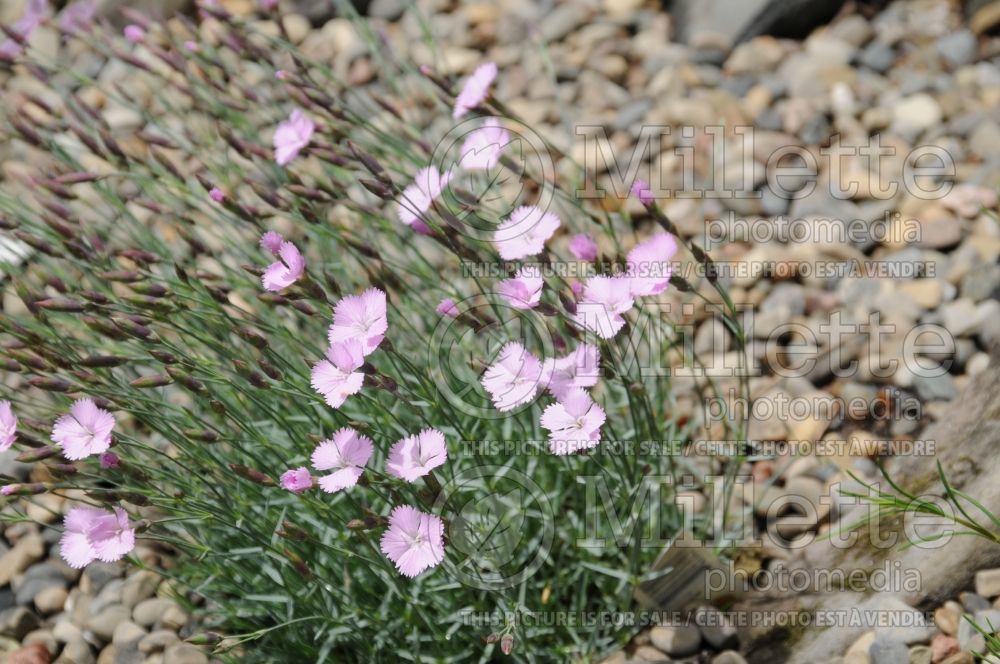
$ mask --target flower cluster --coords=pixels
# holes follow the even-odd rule
[[[364,373],[360,371],[367,356],[376,350],[382,341],[388,328],[385,293],[378,288],[371,288],[358,295],[345,297],[338,302],[334,309],[333,322],[328,331],[329,346],[325,358],[313,366],[311,383],[314,389],[322,395],[331,408],[340,408],[349,396],[359,392],[364,382]]]
[[[116,506],[112,511],[88,507],[74,507],[66,514],[60,548],[61,556],[71,567],[81,568],[95,560],[114,562],[128,554],[135,547],[135,532],[124,509]],[[114,416],[97,406],[93,399],[83,398],[73,404],[68,413],[57,419],[52,429],[51,438],[62,450],[63,456],[70,461],[82,460],[95,455],[99,456],[99,464],[102,469],[117,467],[121,461],[117,455],[108,451],[112,443],[112,432],[116,423]],[[9,401],[4,400],[0,402],[0,452],[9,449],[17,438],[18,419]],[[14,495],[18,485],[5,485],[0,493],[4,495]]]

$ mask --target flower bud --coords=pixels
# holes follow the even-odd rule
[[[17,496],[36,495],[44,493],[48,490],[48,486],[43,483],[34,483],[32,484],[10,484],[0,487],[0,495],[5,496]]]
[[[67,298],[57,297],[37,301],[36,305],[44,310],[72,313],[79,313],[88,310],[88,303]]]
[[[91,356],[82,358],[79,362],[80,365],[91,368],[111,368],[121,366],[129,362],[129,358],[118,356]]]
[[[32,377],[28,381],[32,386],[42,390],[54,392],[60,392],[64,393],[70,391],[72,385],[66,380],[56,377]]]
[[[263,349],[268,347],[269,343],[267,339],[257,331],[245,326],[237,326],[234,331],[243,339],[248,342],[253,346],[259,349]]]
[[[214,632],[205,632],[203,633],[194,635],[185,639],[186,642],[195,645],[214,645],[220,643],[223,639],[222,635]]]
[[[287,520],[283,520],[281,529],[277,531],[279,535],[284,538],[299,541],[304,541],[308,540],[310,536],[308,532],[295,524]]]
[[[53,445],[47,445],[40,448],[24,451],[17,455],[16,460],[22,463],[32,463],[53,457],[60,453],[61,449]]]
[[[390,200],[394,197],[392,191],[386,186],[380,182],[364,178],[359,178],[358,182],[376,196],[384,200]]]
[[[59,464],[54,464],[45,466],[54,476],[62,478],[70,476],[78,473],[78,468],[71,464],[61,463]]]
[[[143,389],[163,387],[173,383],[173,379],[168,375],[159,374],[159,375],[146,376],[130,381],[129,385],[138,389]]]
[[[265,486],[275,486],[275,481],[265,474],[258,470],[250,468],[242,464],[229,463],[229,467],[238,475],[255,483]]]
[[[165,351],[157,350],[149,350],[150,355],[158,361],[164,364],[175,364],[179,362],[178,358],[173,354]]]
[[[131,283],[141,281],[147,278],[141,273],[134,270],[118,270],[116,271],[106,271],[98,272],[97,276],[103,279],[116,282]]]
[[[167,373],[175,380],[189,390],[196,393],[206,393],[207,389],[204,383],[194,378],[184,371],[175,367],[171,366],[167,368]]]
[[[209,443],[216,442],[219,438],[217,433],[208,429],[185,429],[183,432],[185,436],[190,439]]]
[[[506,634],[501,637],[500,642],[500,646],[501,652],[505,655],[509,655],[512,653],[514,645],[514,638],[511,634]]]

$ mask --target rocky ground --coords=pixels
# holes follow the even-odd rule
[[[817,509],[812,522],[788,513],[777,518],[782,533],[825,532],[839,515],[821,501],[853,472],[874,479],[877,459],[920,437],[927,424],[947,417],[968,379],[992,365],[1000,338],[1000,227],[993,215],[1000,172],[1000,40],[985,33],[991,22],[981,17],[972,31],[956,6],[946,0],[900,0],[870,17],[848,8],[831,24],[798,41],[761,36],[735,46],[713,34],[693,35],[687,44],[676,39],[677,23],[657,2],[638,0],[573,0],[545,8],[532,0],[496,2],[435,0],[418,2],[420,15],[400,0],[375,0],[368,11],[398,57],[463,76],[487,59],[500,65],[496,94],[530,125],[579,162],[587,161],[586,144],[574,126],[602,127],[620,159],[627,161],[645,126],[695,127],[690,138],[676,132],[651,142],[639,174],[664,173],[664,185],[680,188],[684,147],[703,160],[693,169],[696,183],[749,166],[755,198],[675,198],[661,201],[683,234],[704,246],[708,229],[723,230],[712,256],[735,270],[728,282],[733,300],[754,309],[750,353],[765,368],[749,385],[754,402],[773,405],[771,415],[753,418],[750,437],[764,441],[826,440],[837,454],[762,458],[743,469],[757,484],[750,509],[761,519],[773,502],[791,494],[807,497]],[[182,664],[208,661],[198,649],[181,642],[190,629],[187,614],[169,599],[169,586],[150,570],[125,574],[116,566],[93,565],[82,575],[65,567],[51,547],[59,532],[22,523],[7,529],[0,551],[0,648],[14,662]],[[961,616],[964,612],[1000,625],[997,572],[990,572],[965,594],[939,608],[928,628],[905,643],[878,641],[872,631],[832,663],[968,663],[981,644]],[[855,155],[833,165],[820,152],[837,135],[842,145],[868,145],[873,134],[895,152],[881,162],[883,181],[900,182],[912,149],[929,144],[951,155],[957,187],[943,199],[902,190],[889,195],[876,189],[870,164]],[[606,660],[742,663],[734,634],[665,625],[638,635],[628,650]],[[376,80],[376,58],[342,18],[312,24],[295,13],[284,20],[290,35],[308,55],[323,60],[358,86]],[[771,189],[769,156],[784,146],[797,146],[822,163],[814,192],[789,199]],[[708,366],[717,366],[733,348],[718,319],[703,311],[690,314],[695,350]],[[952,346],[918,353],[921,363],[946,363],[947,372],[922,377],[906,354],[906,335],[920,324],[941,326],[953,336]],[[862,236],[794,239],[775,231],[782,217],[841,226],[860,219]],[[860,333],[841,343],[820,331],[837,314],[848,324],[867,323],[873,313],[893,329],[875,346]],[[754,148],[745,159],[730,132],[722,163],[708,161],[713,147],[705,128],[714,125],[754,127]],[[803,267],[847,263],[923,267],[905,277],[820,275]],[[788,378],[775,375],[776,351],[803,343],[820,361],[810,370]],[[774,569],[793,553],[773,543],[738,560],[742,569]],[[699,417],[702,382],[678,379],[678,406]],[[52,524],[64,505],[43,496],[27,507],[31,516]],[[894,418],[844,410],[844,403],[903,405]],[[11,99],[35,85],[16,71],[0,76]],[[0,147],[2,177],[13,178],[23,169],[18,153]],[[835,349],[857,370],[838,377],[822,362]],[[54,32],[43,27],[34,39],[54,56],[60,47]],[[218,0],[234,14],[250,15],[256,5],[250,0]],[[434,53],[422,38],[423,20],[431,26],[442,50]],[[860,184],[848,197],[831,196],[831,185]],[[597,182],[610,186],[607,165],[598,162],[593,169]],[[0,473],[24,474],[7,456],[0,457]],[[8,21],[24,1],[5,2],[0,17]],[[740,222],[761,220],[768,232],[761,238]],[[642,209],[631,201],[611,200],[608,205],[625,205],[641,219]],[[782,403],[805,404],[795,416],[782,414]],[[701,435],[714,439],[724,432],[706,423]],[[712,459],[692,459],[693,467],[715,469]],[[153,568],[162,561],[154,551],[141,554]],[[10,290],[4,296],[4,309],[19,306]],[[809,180],[801,177],[790,188],[802,194]],[[108,123],[130,123],[133,119],[118,113]],[[877,370],[895,360],[893,371]]]

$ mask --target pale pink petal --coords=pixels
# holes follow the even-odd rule
[[[70,460],[78,460],[107,451],[111,444],[112,438],[111,434],[115,424],[115,419],[110,413],[98,408],[92,399],[84,398],[74,403],[69,413],[56,420],[51,437],[62,448],[64,456]]]
[[[324,360],[314,365],[311,376],[311,386],[324,397],[327,404],[334,408],[339,408],[351,394],[356,394],[362,388],[364,380],[364,374],[360,372],[346,372],[337,367],[329,360]]]
[[[671,234],[662,232],[635,246],[628,254],[627,261],[631,281],[630,290],[633,296],[643,296],[659,294],[665,290],[669,284],[672,268],[671,260],[677,252],[677,242]]]
[[[272,230],[264,233],[260,240],[260,246],[272,254],[277,256],[284,241],[283,237],[277,232]]]
[[[391,448],[386,465],[386,469],[389,475],[411,482],[427,474],[435,468],[445,463],[447,459],[447,450],[444,435],[439,431],[432,429],[427,429],[416,436],[412,436],[401,439]]]
[[[581,233],[573,236],[569,244],[570,253],[577,259],[587,261],[592,261],[596,259],[598,254],[598,248],[596,243],[589,235]]]
[[[441,300],[441,301],[436,308],[436,312],[441,315],[453,318],[458,316],[460,312],[459,311],[454,300],[450,298],[446,298]]]
[[[493,169],[499,162],[503,149],[510,141],[510,135],[502,126],[496,118],[487,118],[482,127],[472,132],[466,138],[461,148],[460,167],[471,170],[486,170]]]
[[[516,260],[539,254],[544,250],[545,243],[559,227],[561,222],[558,216],[552,212],[546,212],[535,206],[521,206],[513,211],[509,217],[501,222],[494,234],[493,242],[500,256],[506,260]]]
[[[363,471],[363,468],[353,467],[349,467],[340,469],[328,475],[321,477],[318,482],[321,489],[325,492],[332,493],[346,489],[355,486]]]
[[[453,113],[453,119],[458,119],[464,116],[470,110],[478,106],[486,99],[491,85],[496,77],[498,72],[496,64],[490,62],[480,65],[466,81],[457,97]]]
[[[414,178],[414,182],[405,188],[399,202],[398,214],[400,221],[409,226],[420,224],[429,231],[423,220],[424,214],[430,209],[433,202],[438,197],[453,178],[453,173],[449,171],[442,173],[434,166],[429,166],[418,171]]]
[[[360,295],[350,296],[341,299],[334,308],[333,323],[329,329],[328,337],[331,344],[354,340],[361,344],[364,355],[368,355],[380,345],[388,328],[386,294],[378,288],[369,288]]]
[[[394,563],[402,575],[413,578],[428,568],[438,565],[444,558],[444,548],[443,539],[444,525],[439,517],[421,512],[415,508],[403,505],[395,507],[389,519],[390,524],[380,541],[381,549],[388,559]]]
[[[86,534],[81,532],[75,532],[65,531],[60,539],[60,554],[64,561],[71,567],[75,569],[80,569],[85,567],[96,559],[96,555],[88,542]]]
[[[542,365],[538,359],[517,342],[510,342],[501,349],[496,362],[484,372],[481,383],[490,396],[495,407],[502,412],[508,411],[529,402],[534,398],[539,387],[543,384]]]
[[[313,479],[307,468],[302,467],[287,470],[280,476],[280,483],[283,488],[294,493],[301,493],[307,490],[313,486]]]
[[[6,451],[12,446],[16,439],[18,419],[14,413],[10,402],[3,399],[0,403],[0,452]]]
[[[280,123],[274,134],[273,142],[275,150],[275,158],[277,163],[282,166],[286,165],[297,157],[300,151],[308,145],[315,130],[315,123],[305,113],[297,109],[291,113],[288,120]]]
[[[519,309],[530,309],[535,307],[539,304],[543,285],[543,279],[540,275],[540,271],[530,266],[521,266],[514,278],[502,281],[498,285],[498,293],[513,307]]]
[[[585,329],[593,332],[602,338],[607,339],[613,338],[626,323],[621,315],[631,309],[634,304],[630,291],[631,281],[628,277],[621,276],[613,277],[599,275],[588,279],[581,300],[577,305],[577,312],[574,317],[576,324]]]

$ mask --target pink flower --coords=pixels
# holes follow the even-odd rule
[[[279,80],[285,80],[289,78],[289,73],[285,70],[277,70],[275,73],[275,78]]]
[[[105,452],[99,456],[99,463],[101,468],[106,470],[116,468],[120,465],[120,457],[113,452]]]
[[[542,363],[518,342],[509,342],[502,347],[496,362],[486,370],[481,380],[484,389],[488,392],[495,407],[502,412],[508,411],[531,401],[542,383]]]
[[[321,471],[330,470],[334,472],[319,479],[319,485],[324,492],[332,493],[355,486],[373,452],[373,442],[367,437],[359,434],[352,428],[342,428],[335,433],[333,438],[322,442],[314,451],[311,458],[314,468]]]
[[[134,24],[130,24],[125,27],[123,31],[124,36],[129,42],[138,43],[144,40],[146,33],[142,27]]]
[[[613,277],[598,275],[587,280],[582,297],[577,306],[577,312],[573,320],[582,328],[593,332],[602,338],[607,339],[613,338],[624,326],[625,321],[622,315],[633,307],[634,301],[629,289],[631,281],[628,277],[622,276]]]
[[[259,4],[262,10],[266,11],[270,11],[275,9],[278,5],[278,0],[260,0]]]
[[[277,256],[281,246],[284,241],[283,237],[278,233],[274,231],[267,231],[262,236],[260,240],[260,246],[269,252],[273,255]]]
[[[111,444],[112,437],[111,433],[116,423],[114,418],[108,411],[98,408],[92,399],[86,398],[77,401],[71,406],[69,414],[64,415],[55,422],[51,436],[54,442],[62,447],[64,456],[70,460],[78,460],[107,451]]]
[[[637,178],[633,183],[629,191],[640,200],[639,201],[645,205],[649,205],[653,203],[654,199],[648,182]]]
[[[217,187],[213,187],[209,193],[210,198],[214,201],[218,203],[222,203],[225,199],[225,195],[223,191]]]
[[[443,539],[444,525],[439,517],[421,512],[412,506],[396,506],[390,516],[388,529],[383,535],[380,543],[382,552],[394,563],[401,574],[412,578],[429,568],[438,565],[444,558],[444,548]]]
[[[455,302],[452,298],[443,298],[436,308],[436,312],[440,315],[455,318],[460,314]]]
[[[413,482],[420,477],[427,475],[435,468],[444,464],[447,459],[447,447],[443,433],[434,429],[426,429],[418,435],[406,437],[394,444],[390,451],[386,464],[386,473],[409,482]]]
[[[280,483],[283,488],[294,493],[302,493],[313,486],[313,478],[306,467],[300,467],[286,470],[280,477]]]
[[[360,343],[364,357],[375,350],[381,344],[388,328],[387,317],[386,294],[378,288],[369,288],[360,295],[349,296],[341,299],[334,308],[333,323],[329,328],[328,335],[331,345],[355,339]]]
[[[199,47],[198,43],[192,40],[188,40],[184,42],[184,47],[187,51],[191,52],[195,52],[199,51]]]
[[[333,408],[338,408],[345,402],[347,397],[360,391],[365,375],[357,370],[365,363],[361,345],[357,340],[351,340],[344,343],[331,344],[327,352],[327,358],[313,366],[311,377],[312,387],[324,397],[327,404]]]
[[[280,260],[273,262],[265,271],[262,278],[262,285],[267,290],[275,292],[280,291],[295,283],[304,273],[305,261],[298,249],[293,243],[286,241],[280,245],[278,253]]]
[[[659,294],[665,290],[669,284],[672,271],[671,261],[677,250],[677,242],[671,234],[664,232],[657,234],[634,247],[627,256],[628,274],[630,281],[630,290],[633,296],[643,296]]]
[[[8,450],[15,442],[18,423],[18,419],[16,415],[13,411],[10,402],[3,399],[0,403],[0,452]]]
[[[584,284],[578,281],[573,281],[570,286],[571,290],[576,298],[580,298],[584,291]]]
[[[423,219],[423,215],[430,209],[434,201],[450,182],[453,176],[451,171],[440,173],[435,166],[429,166],[417,172],[413,183],[404,189],[399,204],[398,217],[402,223],[420,232],[429,232],[429,228]]]
[[[274,134],[273,143],[275,150],[275,159],[279,166],[284,166],[296,158],[301,150],[308,145],[315,130],[315,123],[303,111],[296,109],[291,114],[288,120],[280,123]]]
[[[116,562],[135,548],[135,531],[130,525],[127,514],[123,508],[115,507],[113,511],[87,507],[75,507],[68,512],[64,519],[64,531],[60,543],[60,553],[64,560],[72,567],[76,569],[82,568],[95,560],[106,562]]]
[[[23,15],[9,28],[12,32],[20,36],[23,40],[27,40],[49,15],[50,11],[48,0],[29,0],[28,4]],[[15,58],[23,52],[23,46],[15,40],[9,38],[0,43],[0,58],[11,60]]]
[[[458,119],[465,115],[470,110],[478,106],[487,98],[490,87],[497,75],[497,65],[490,62],[479,66],[466,81],[462,89],[457,97],[453,113],[453,119]]]
[[[579,344],[575,350],[561,358],[545,360],[543,374],[548,378],[548,390],[558,399],[563,399],[574,388],[592,387],[597,383],[600,373],[600,358],[598,348],[590,344]]]
[[[582,233],[573,236],[569,244],[570,253],[579,260],[588,261],[592,261],[596,259],[598,254],[598,248],[596,242],[587,234]]]
[[[498,292],[511,306],[517,309],[531,309],[539,305],[543,284],[543,279],[537,266],[522,265],[513,278],[501,281],[498,285]]]
[[[86,30],[91,26],[97,8],[96,4],[96,0],[77,0],[65,8],[59,16],[59,26],[61,30],[68,33]]]
[[[521,206],[514,210],[512,214],[499,225],[494,235],[494,243],[501,257],[506,260],[514,260],[536,255],[544,251],[544,244],[560,226],[560,218],[553,212],[544,212],[536,206]]]
[[[502,152],[505,146],[510,143],[510,135],[497,119],[491,117],[486,120],[482,127],[470,133],[462,144],[460,167],[471,170],[486,170],[493,169],[499,161]]]
[[[549,445],[551,453],[559,455],[571,454],[583,449],[591,449],[600,442],[600,429],[606,420],[606,413],[599,405],[595,404],[587,392],[580,388],[573,388],[558,402],[547,407],[540,418],[541,426],[550,431]]]

